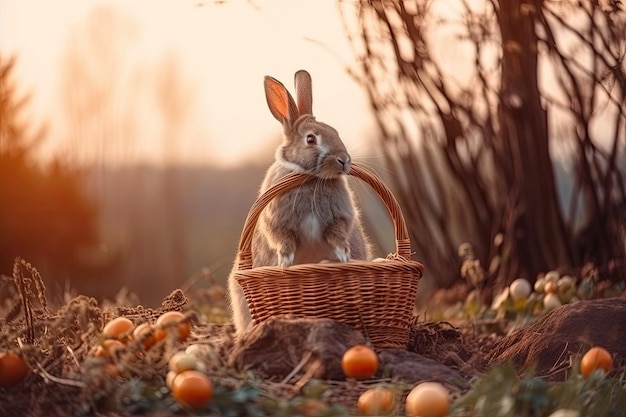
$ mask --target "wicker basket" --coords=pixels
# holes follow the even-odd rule
[[[407,228],[398,204],[391,192],[375,175],[361,167],[353,165],[350,174],[369,184],[382,200],[389,212],[394,226],[397,252],[383,261],[354,261],[347,263],[300,264],[287,267],[270,266],[253,268],[251,250],[253,234],[261,211],[272,199],[312,178],[302,174],[289,174],[259,197],[251,207],[242,232],[238,255],[238,268],[234,276],[242,288],[255,323],[260,323],[272,317],[288,314],[297,317],[328,318],[351,325],[365,334],[376,348],[407,348],[410,326],[418,283],[423,271],[423,264],[410,260],[411,251]]]

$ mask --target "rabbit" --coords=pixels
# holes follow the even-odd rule
[[[352,161],[337,131],[332,127],[316,120],[312,113],[312,81],[308,71],[301,70],[295,73],[296,101],[281,82],[267,75],[264,80],[265,95],[270,112],[282,124],[284,131],[283,141],[275,153],[275,161],[268,169],[259,191],[260,196],[282,177],[292,172],[314,175],[316,179],[306,182],[272,200],[261,213],[253,236],[252,247],[253,267],[268,266],[278,266],[287,267],[294,264],[315,263],[325,260],[342,262],[371,259],[371,245],[362,225],[359,212],[347,180]],[[251,323],[252,319],[242,289],[230,273],[229,288],[233,318],[237,334],[241,334]],[[237,269],[236,263],[233,272]]]

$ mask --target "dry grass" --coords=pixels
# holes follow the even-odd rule
[[[209,407],[201,412],[225,416],[345,416],[354,414],[356,401],[362,392],[373,385],[386,385],[395,388],[398,399],[398,413],[402,412],[403,398],[412,385],[386,378],[367,381],[320,381],[297,369],[284,379],[262,379],[253,372],[238,371],[228,366],[228,357],[234,344],[232,327],[228,322],[223,289],[217,284],[195,292],[176,289],[155,309],[141,307],[133,295],[122,291],[113,303],[99,303],[93,298],[79,295],[58,306],[49,306],[43,282],[35,267],[18,258],[11,277],[2,277],[2,291],[8,295],[0,307],[0,351],[12,350],[23,356],[32,371],[23,382],[11,388],[1,389],[0,415],[41,416],[91,416],[146,415],[150,416],[197,415],[175,403],[165,385],[168,358],[174,353],[192,344],[197,345],[197,353],[215,386],[214,397]],[[503,335],[479,333],[476,326],[456,327],[447,322],[424,322],[416,319],[412,325],[409,350],[441,363],[460,373],[466,381],[474,381],[469,392],[454,392],[455,401],[450,416],[476,416],[476,407],[491,395],[507,395],[514,401],[524,401],[521,394],[551,401],[536,416],[544,417],[559,404],[569,404],[568,395],[585,395],[585,390],[590,390],[612,408],[615,403],[612,393],[626,390],[623,378],[583,382],[576,374],[562,384],[545,385],[530,377],[520,379],[510,368],[490,369],[485,359]],[[94,357],[94,348],[103,343],[102,328],[106,322],[122,315],[135,323],[152,322],[165,311],[181,311],[193,324],[192,336],[183,342],[169,337],[148,350],[143,348],[143,340],[132,340],[107,358]],[[112,364],[119,375],[106,372]]]

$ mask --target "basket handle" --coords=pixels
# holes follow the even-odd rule
[[[240,239],[238,256],[239,260],[238,270],[252,269],[252,256],[251,249],[253,237],[257,222],[262,211],[271,200],[287,191],[296,187],[307,181],[315,179],[312,175],[297,173],[289,173],[283,177],[265,192],[257,198],[249,210]],[[395,256],[409,260],[411,253],[410,241],[407,227],[398,202],[389,189],[375,174],[360,166],[352,164],[349,174],[367,183],[376,193],[385,205],[390,215],[393,224],[396,241],[396,252]]]

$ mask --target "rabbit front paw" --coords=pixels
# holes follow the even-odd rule
[[[340,262],[348,262],[350,259],[350,251],[348,247],[338,246],[334,248],[334,254],[336,259]]]
[[[283,238],[281,242],[276,246],[277,262],[278,266],[285,267],[293,265],[295,260],[296,250],[296,243],[290,239]]]
[[[286,254],[280,253],[278,255],[278,266],[285,267],[293,265],[295,257],[295,253],[290,253]]]

